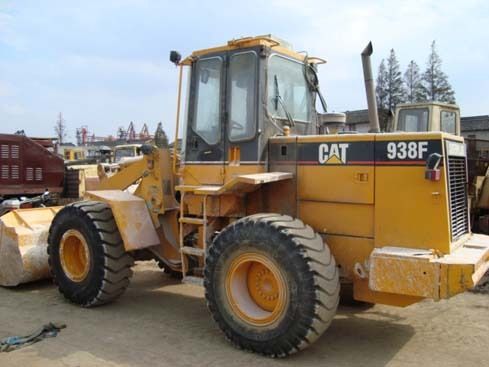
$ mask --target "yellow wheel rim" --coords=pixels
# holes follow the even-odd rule
[[[75,282],[80,282],[84,280],[89,272],[90,264],[90,255],[87,243],[83,235],[78,230],[70,229],[63,234],[60,243],[60,259],[62,268],[66,276],[71,280]]]
[[[273,261],[263,254],[257,253],[246,253],[240,255],[233,260],[226,275],[225,285],[227,298],[233,312],[243,320],[248,323],[257,326],[267,326],[277,321],[284,315],[288,301],[288,290],[283,272],[278,267]]]

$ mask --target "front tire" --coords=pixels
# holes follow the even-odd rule
[[[204,281],[207,304],[214,319],[230,341],[237,347],[272,357],[283,357],[303,349],[313,343],[329,326],[336,312],[340,287],[335,260],[319,235],[301,221],[292,217],[275,214],[258,214],[243,218],[226,227],[214,240],[208,251],[206,258],[205,277]]]
[[[112,301],[119,297],[128,287],[132,272],[133,258],[125,251],[124,246],[110,207],[105,203],[90,201],[82,201],[65,207],[57,213],[50,228],[48,240],[48,251],[50,272],[60,292],[70,301],[85,307],[98,306]]]

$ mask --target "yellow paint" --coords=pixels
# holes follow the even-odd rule
[[[374,232],[374,205],[356,204],[334,203],[322,201],[314,201],[300,200],[298,203],[298,216],[305,222],[312,226],[319,233],[360,237],[368,237],[373,240]]]
[[[387,248],[375,250],[370,257],[369,284],[369,289],[375,291],[439,299],[438,290],[439,285],[438,281],[440,277],[439,271],[439,267],[432,262],[434,256],[432,252],[428,250],[418,250],[402,248]]]
[[[441,181],[429,181],[424,178],[425,167],[377,167],[375,178],[375,241],[376,247],[393,246],[428,249],[433,248],[445,253],[449,253],[451,240],[450,235],[449,213],[444,169],[442,169]]]
[[[91,260],[89,248],[85,238],[78,230],[70,229],[64,233],[60,241],[59,254],[61,264],[64,274],[71,280],[78,283],[83,281],[86,277],[90,269]]]
[[[128,251],[150,247],[161,244],[160,242],[148,209],[144,200],[141,198],[124,191],[116,190],[105,190],[103,191],[90,191],[86,193],[86,198],[88,199],[107,203],[111,208],[114,218],[124,243],[124,248]]]
[[[380,135],[374,134],[344,134],[338,135],[332,134],[330,135],[314,135],[300,136],[296,136],[292,138],[276,137],[273,138],[274,141],[286,141],[291,142],[295,138],[300,145],[300,143],[321,142],[348,142],[369,141],[373,141]]]
[[[254,37],[246,37],[229,41],[226,45],[194,51],[191,56],[182,61],[182,65],[187,65],[193,62],[195,58],[218,52],[232,51],[238,49],[262,46],[266,47],[295,59],[299,61],[303,61],[305,57],[305,54],[296,52],[282,45],[280,40],[275,39],[270,36],[258,36]]]
[[[263,309],[271,313],[276,308],[279,295],[279,285],[276,277],[270,270],[270,269],[261,263],[257,262],[253,262],[249,267],[248,271],[247,280],[248,289],[251,297],[256,304]]]
[[[355,264],[365,264],[374,248],[373,239],[353,237],[349,236],[325,235],[327,236],[323,236],[325,243],[330,249],[334,255],[336,261],[340,266],[340,276],[345,279],[351,281],[355,280],[354,271]]]
[[[86,150],[83,148],[78,148],[74,147],[76,148],[64,148],[63,153],[64,159],[67,161],[71,161],[82,160],[86,158]]]
[[[267,171],[265,165],[253,164],[244,164],[240,165],[226,165],[224,169],[224,179],[226,183],[233,178],[238,175],[252,174],[257,173],[262,173]]]
[[[226,272],[225,281],[225,288],[227,299],[229,306],[235,315],[247,323],[254,326],[266,326],[278,321],[284,315],[288,301],[288,289],[283,272],[274,261],[264,254],[253,251],[248,251],[240,254],[234,259],[233,259]]]
[[[135,195],[144,199],[150,212],[151,218],[155,227],[159,226],[158,215],[166,212],[164,211],[176,209],[178,205],[175,199],[174,190],[175,180],[172,173],[170,152],[166,149],[155,149],[149,154],[140,156],[121,164],[120,170],[112,176],[103,176],[96,190],[124,190],[133,184],[137,184]]]
[[[374,177],[374,166],[314,166],[302,165],[297,167],[298,183],[298,196],[299,200],[305,200],[322,201],[358,204],[374,204],[374,179],[362,183],[357,178],[357,174],[366,174],[370,177]]]
[[[183,182],[187,185],[222,185],[224,182],[224,169],[223,164],[198,164],[184,163],[182,170]]]
[[[368,283],[368,279],[356,279],[354,283],[354,290],[353,294],[355,299],[359,301],[367,302],[375,304],[381,304],[394,306],[401,307],[405,307],[421,301],[425,298],[420,297],[396,294],[392,293],[374,291],[370,289]]]
[[[398,104],[395,110],[393,123],[392,130],[394,131],[398,130],[399,116],[401,111],[404,110],[417,109],[424,108],[428,109],[429,116],[428,117],[428,122],[427,131],[441,131],[441,111],[447,111],[454,112],[456,117],[455,118],[455,135],[461,135],[460,124],[460,110],[458,106],[453,104],[444,103],[438,102],[422,102],[420,103],[410,103]]]
[[[0,217],[0,286],[15,286],[19,284],[46,278],[49,276],[49,271],[47,259],[47,239],[50,225],[55,215],[63,207],[51,207],[47,208],[23,209],[14,210]]]
[[[478,283],[489,268],[489,236],[479,235],[471,235],[461,246],[454,250],[450,254],[439,257],[436,251],[391,247],[378,248],[370,255],[369,284],[370,289],[376,291],[431,298],[437,300],[451,297],[472,288]]]

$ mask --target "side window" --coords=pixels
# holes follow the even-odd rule
[[[452,111],[448,111],[442,110],[441,112],[440,121],[440,125],[441,131],[448,132],[446,133],[456,134],[456,113]]]
[[[255,52],[246,52],[233,55],[230,60],[229,75],[229,86],[230,90],[229,99],[229,140],[236,141],[254,137],[256,130],[256,102],[256,68],[257,58]]]
[[[411,132],[428,131],[428,115],[429,113],[427,108],[420,108],[418,109],[402,109],[399,114],[399,118],[397,130],[402,131]]]
[[[204,139],[208,144],[213,145],[218,143],[220,139],[220,101],[222,62],[221,58],[217,57],[203,59],[198,61],[196,67],[197,77],[195,103],[193,121],[193,130]]]

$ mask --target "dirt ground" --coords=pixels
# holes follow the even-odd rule
[[[48,281],[23,286],[13,290],[0,288],[0,337],[29,333],[49,321],[65,322],[68,326],[56,337],[13,352],[0,354],[0,367],[77,366],[83,367],[148,366],[376,366],[481,366],[489,364],[489,293],[467,293],[439,303],[428,301],[402,309],[384,306],[376,306],[367,310],[341,307],[329,330],[309,349],[286,359],[273,360],[235,349],[225,340],[207,312],[202,291],[194,286],[183,285],[163,274],[154,263],[138,264],[131,286],[122,298],[113,304],[94,309],[82,309],[65,302],[52,284]]]

